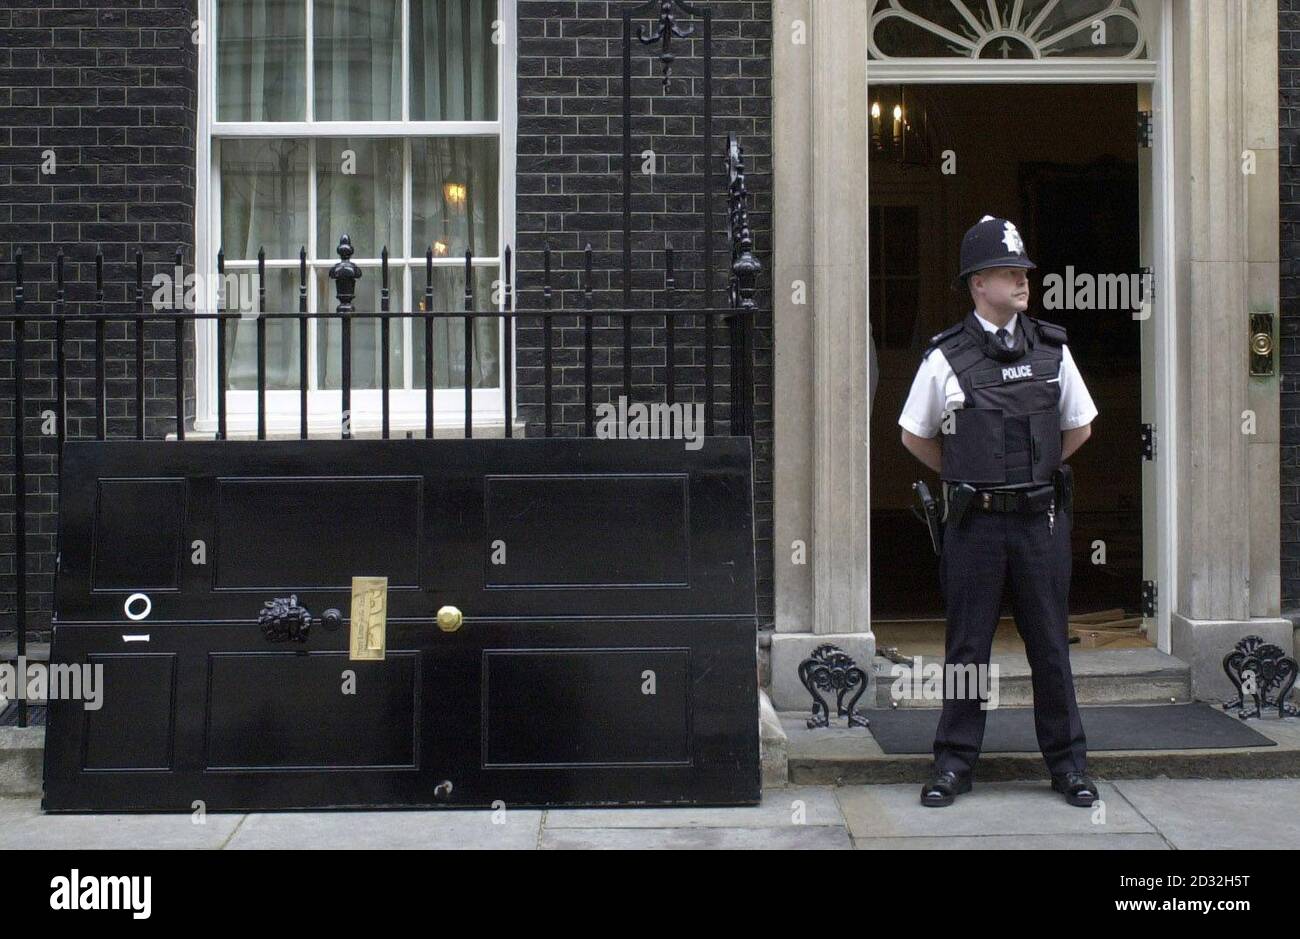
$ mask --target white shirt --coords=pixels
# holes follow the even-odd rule
[[[951,366],[940,348],[935,347],[926,357],[919,368],[898,423],[906,430],[919,437],[930,438],[938,435],[944,411],[964,406],[965,395]],[[1063,431],[1089,425],[1099,413],[1077,368],[1067,345],[1065,344],[1058,377],[1049,381],[1060,382],[1059,410],[1061,417],[1060,427]],[[976,313],[976,318],[985,330],[995,332],[999,328]],[[1014,314],[1006,328],[1010,336],[1014,336],[1019,314]]]

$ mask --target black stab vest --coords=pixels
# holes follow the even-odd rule
[[[1060,392],[1059,376],[1066,336],[1065,328],[1019,313],[1012,351],[998,349],[995,335],[982,327],[972,310],[962,322],[935,337],[929,349],[940,348],[954,370],[965,398],[964,405],[945,416],[942,426],[942,480],[951,483],[968,483],[978,488],[1015,488],[1050,483],[1061,459]]]

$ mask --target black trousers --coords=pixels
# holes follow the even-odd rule
[[[1071,577],[1070,518],[1058,508],[1053,530],[1049,528],[1048,512],[989,512],[971,506],[959,527],[945,526],[939,573],[947,610],[946,664],[987,666],[1005,592],[1010,595],[1016,625],[1023,640],[1031,670],[1037,740],[1050,774],[1086,770],[1086,741],[1076,701],[1068,646],[1068,597]],[[950,680],[951,670],[945,667],[945,700],[933,747],[936,769],[966,774],[973,770],[982,746],[987,715],[978,697]]]

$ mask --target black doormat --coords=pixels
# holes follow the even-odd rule
[[[1274,746],[1278,744],[1231,714],[1202,702],[1185,704],[1093,706],[1079,708],[1089,751],[1118,750],[1174,750]],[[863,712],[870,720],[870,731],[885,753],[896,754],[932,753],[941,708],[870,709]],[[982,752],[1039,752],[1032,707],[1001,707],[988,712]]]
[[[46,705],[29,703],[27,709],[27,726],[46,726]],[[13,726],[18,726],[19,720],[19,702],[13,701],[0,711],[0,727]]]

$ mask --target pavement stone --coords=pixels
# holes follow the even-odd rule
[[[1060,794],[1051,790],[1047,782],[980,782],[977,778],[971,792],[959,795],[953,805],[940,808],[922,806],[919,801],[920,785],[905,784],[854,786],[836,790],[850,831],[855,838],[886,837],[933,837],[1007,835],[1095,835],[1122,832],[1153,833],[1156,829],[1135,810],[1113,785],[1095,777],[1104,807],[1104,821],[1099,821],[1098,809],[1070,806]]]
[[[1096,777],[1105,805],[1104,821],[1093,810],[1070,806],[1043,782],[980,782],[950,807],[935,810],[918,804],[919,785],[907,783],[766,790],[761,805],[735,808],[505,810],[504,824],[493,824],[494,812],[483,810],[210,814],[197,826],[187,814],[43,815],[37,797],[0,797],[0,850],[174,848],[219,849],[450,848],[565,849],[906,849],[1109,850],[1300,847],[1300,779],[1166,779],[1107,780]]]
[[[705,828],[543,829],[540,847],[546,849],[661,849],[730,850],[851,849],[852,843],[846,829],[836,826],[790,825],[784,828],[741,828],[709,827]]]
[[[1127,801],[1139,811],[1178,849],[1242,849],[1277,848],[1294,850],[1300,847],[1300,779],[1278,779],[1199,780],[1192,786],[1181,779],[1116,780],[1115,786]]]
[[[106,814],[48,815],[41,813],[39,798],[0,798],[0,850],[33,849],[83,850],[152,848],[167,849],[216,849],[225,844],[244,816],[208,813],[203,824],[195,824],[190,814]]]
[[[843,826],[844,820],[832,789],[824,787],[791,787],[764,791],[759,806],[702,808],[588,809],[560,809],[547,811],[546,829],[645,828],[686,828],[709,827],[748,828],[781,828],[795,824],[796,813],[802,813],[802,823],[811,826]]]
[[[1170,846],[1159,834],[1129,833],[1081,835],[1064,834],[1012,836],[1008,835],[984,835],[980,836],[860,838],[853,841],[857,850],[1144,850],[1171,850]]]
[[[489,810],[350,812],[308,812],[258,813],[245,816],[225,847],[234,849],[535,849],[541,826],[542,811],[506,809],[493,821],[495,813]]]

